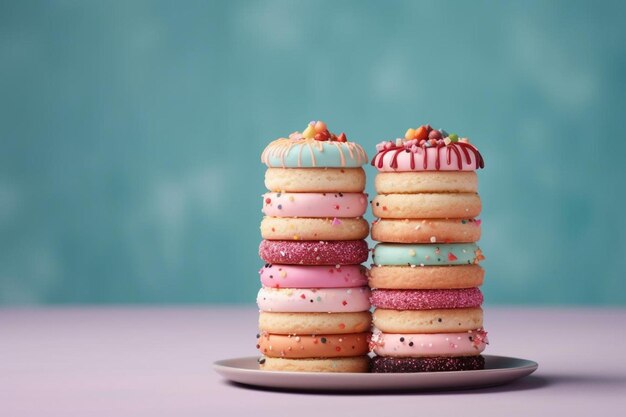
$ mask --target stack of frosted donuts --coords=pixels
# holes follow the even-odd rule
[[[365,268],[360,264],[368,259],[368,248],[365,239],[369,232],[369,225],[362,217],[367,207],[367,195],[363,193],[365,185],[365,174],[361,166],[367,162],[367,155],[359,145],[347,141],[345,134],[336,135],[329,132],[325,124],[319,121],[310,123],[305,130],[274,141],[264,151],[261,159],[267,166],[265,184],[269,192],[263,195],[263,220],[261,226],[262,241],[259,250],[260,257],[267,263],[260,269],[261,288],[256,299],[260,311],[257,347],[263,356],[259,359],[260,369],[274,371],[342,372],[367,372],[369,367],[368,349],[371,321],[368,280]]]
[[[372,238],[379,242],[374,249],[369,281],[372,292],[371,300],[376,309],[373,315],[374,332],[370,347],[377,356],[372,359],[372,372],[429,372],[484,369],[484,358],[480,355],[488,342],[483,328],[482,294],[479,288],[483,281],[485,271],[477,263],[484,258],[475,242],[480,238],[481,226],[476,218],[481,212],[481,202],[477,192],[477,178],[475,170],[484,166],[482,156],[465,138],[426,126],[407,130],[404,139],[380,143],[371,164],[379,170],[375,181],[376,195],[372,202],[373,215],[379,219],[372,224]]]

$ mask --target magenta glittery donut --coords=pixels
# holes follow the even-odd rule
[[[263,240],[260,245],[259,250],[260,257],[266,262],[271,264],[314,265],[340,265],[359,264],[365,262],[369,256],[367,242],[363,240],[339,241],[277,241]]]
[[[424,372],[465,371],[463,370],[477,370],[484,369],[485,365],[485,360],[483,356],[445,357],[411,358],[402,358],[375,356],[371,362],[371,372],[376,373],[401,373]]]
[[[376,290],[372,292],[371,300],[371,304],[378,308],[401,310],[442,309],[477,307],[483,303],[483,296],[481,292],[478,288],[467,288],[465,289],[445,289],[423,290]]]

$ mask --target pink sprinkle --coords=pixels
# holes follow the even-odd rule
[[[333,218],[332,222],[332,226],[337,226],[341,225],[341,221],[337,218],[335,218],[337,217]]]
[[[410,149],[414,146],[416,146],[418,142],[417,139],[414,139],[404,142],[404,145],[405,149]]]
[[[476,330],[476,331],[473,337],[473,346],[478,347],[483,344],[489,344],[489,342],[487,336],[487,332],[482,329],[483,328]]]
[[[482,220],[478,219],[477,219],[473,222],[475,222],[476,226],[480,226],[482,222]]]

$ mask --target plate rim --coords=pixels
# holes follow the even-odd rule
[[[224,362],[239,360],[257,360],[259,356],[252,356],[236,357],[218,360],[212,363],[213,370],[223,376],[220,370],[228,371],[233,370],[244,373],[253,374],[260,372],[269,373],[273,375],[289,376],[290,375],[318,377],[322,376],[327,377],[331,375],[335,378],[343,378],[352,377],[356,375],[367,378],[376,378],[380,379],[394,377],[410,375],[431,375],[435,374],[442,375],[450,375],[459,374],[468,375],[468,373],[493,374],[514,371],[530,371],[528,375],[536,371],[539,366],[538,362],[529,359],[499,355],[483,354],[484,359],[493,358],[522,361],[527,362],[519,366],[500,368],[474,370],[452,371],[426,372],[392,373],[374,373],[368,372],[364,373],[352,372],[310,372],[288,371],[262,371],[258,369],[249,369],[225,364]]]

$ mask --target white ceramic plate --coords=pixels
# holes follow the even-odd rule
[[[480,388],[505,384],[534,373],[538,366],[536,362],[524,359],[490,355],[483,355],[486,361],[484,370],[419,373],[368,373],[328,373],[261,371],[257,362],[258,357],[246,357],[223,360],[214,363],[214,369],[228,380],[239,383],[267,388],[297,390],[350,391],[433,390]]]

